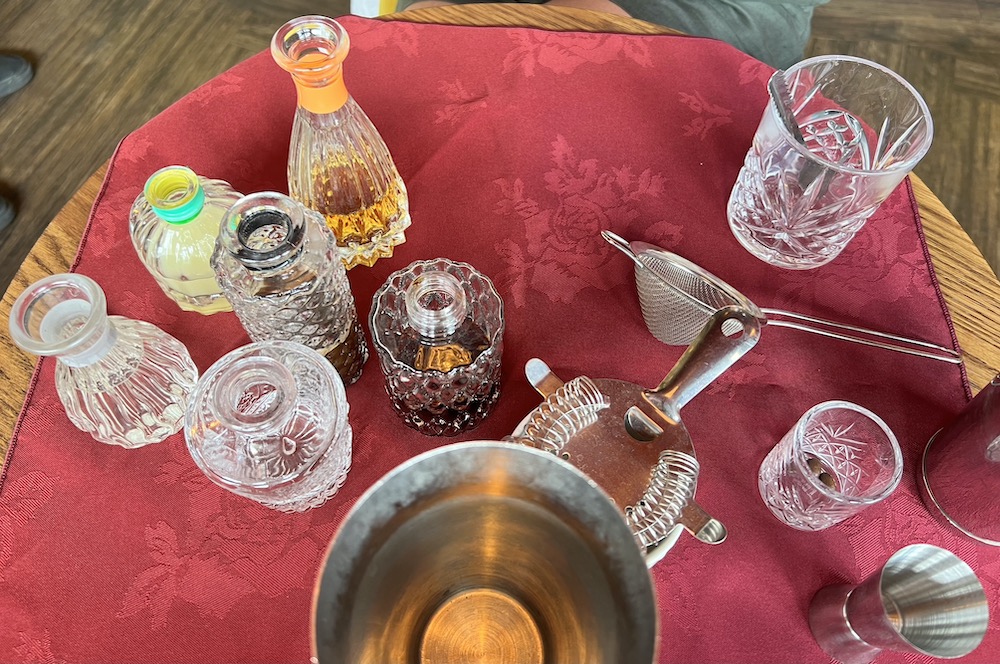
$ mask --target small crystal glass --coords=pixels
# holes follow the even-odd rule
[[[216,362],[198,383],[185,417],[185,432],[188,448],[196,464],[214,483],[230,491],[281,511],[296,512],[319,506],[335,494],[346,479],[351,464],[352,431],[348,421],[348,405],[343,382],[331,365],[318,353],[296,342],[269,341],[250,344],[232,351]]]
[[[874,212],[928,151],[934,134],[931,116],[925,101],[908,82],[884,66],[859,58],[835,55],[810,58],[776,74],[769,87],[771,95],[728,202],[728,221],[735,238],[753,255],[769,264],[789,269],[811,269],[826,264],[836,258]],[[784,80],[787,95],[774,83]],[[795,117],[791,128],[782,117]],[[801,138],[795,136],[795,125]]]
[[[162,441],[182,427],[187,400],[198,378],[198,371],[183,343],[149,323],[107,314],[106,296],[98,284],[88,277],[78,274],[58,274],[37,281],[26,289],[13,304],[9,322],[11,335],[15,343],[25,351],[40,356],[54,356],[57,360],[55,375],[57,392],[71,422],[100,442],[132,448]]]
[[[894,434],[880,418],[869,410],[845,401],[828,401],[812,407],[768,454],[761,465],[758,478],[760,494],[766,505],[778,519],[797,529],[811,531],[825,529],[888,497],[899,484],[902,474],[902,456]]]
[[[435,260],[420,261],[392,274],[374,297],[370,323],[373,339],[386,380],[386,388],[394,408],[407,425],[427,435],[454,435],[477,426],[489,415],[499,396],[504,321],[502,301],[490,280],[470,265],[440,258]]]

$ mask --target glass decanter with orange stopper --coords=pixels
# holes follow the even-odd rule
[[[294,117],[287,172],[291,197],[323,215],[328,226],[335,234],[345,266],[349,269],[357,265],[372,266],[379,258],[392,256],[393,248],[405,241],[404,231],[411,224],[406,189],[384,141],[368,117],[347,91],[343,77],[343,63],[349,51],[350,42],[347,32],[334,20],[320,16],[304,16],[288,22],[275,33],[271,43],[271,53],[278,65],[291,73],[298,94],[298,107]]]

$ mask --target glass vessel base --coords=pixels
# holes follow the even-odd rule
[[[406,242],[405,229],[410,226],[410,218],[408,214],[383,233],[377,235],[368,242],[361,244],[350,243],[346,246],[339,246],[340,255],[346,269],[350,270],[354,267],[359,266],[372,267],[380,258],[392,258],[395,247]]]

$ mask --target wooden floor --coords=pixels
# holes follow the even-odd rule
[[[197,0],[1,0],[0,9],[0,51],[21,52],[36,64],[36,78],[26,89],[0,101],[0,188],[16,197],[22,210],[12,226],[0,232],[0,287],[4,288],[43,228],[80,185],[111,154],[119,139],[193,88],[267,46],[271,33],[290,17],[319,11],[334,16],[348,12],[349,0]],[[810,54],[843,52],[876,60],[901,73],[925,95],[936,121],[935,146],[916,170],[960,220],[995,269],[1000,268],[1000,0],[834,0],[816,12]]]

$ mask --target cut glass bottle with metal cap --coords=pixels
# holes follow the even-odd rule
[[[130,235],[138,256],[164,292],[184,310],[208,314],[233,310],[222,292],[210,263],[221,221],[226,212],[241,196],[227,182],[198,176],[191,169],[181,166],[169,166],[157,171],[147,180],[143,193],[136,198],[130,214]]]
[[[29,353],[57,358],[55,378],[57,392],[71,422],[101,442],[133,448],[161,441],[181,429],[188,398],[198,377],[198,371],[183,343],[149,323],[107,314],[105,294],[98,284],[88,277],[77,274],[57,274],[38,281],[27,288],[13,304],[9,322],[11,335],[16,344]]]
[[[272,508],[293,512],[319,506],[335,494],[345,481],[351,464],[352,431],[348,421],[348,405],[343,383],[336,371],[316,352],[300,344],[286,341],[266,341],[241,347],[220,358],[199,381],[185,416],[185,432],[188,448],[197,466],[217,485]]]
[[[427,435],[454,435],[477,426],[488,416],[499,397],[503,332],[504,328],[503,304],[491,281],[470,265],[442,259],[420,261],[392,274],[373,298],[370,329],[386,380],[386,388],[394,408],[407,425]]]
[[[335,367],[346,384],[351,384],[360,376],[368,351],[345,269],[338,252],[335,239],[319,215],[284,195],[276,192],[263,192],[243,197],[235,203],[224,218],[212,261],[219,283],[252,341],[279,339],[299,342],[319,352]]]
[[[302,16],[286,23],[273,35],[271,53],[278,65],[291,73],[298,94],[298,107],[294,118],[288,164],[289,191],[291,196],[322,215],[337,239],[347,269],[359,265],[372,266],[379,258],[392,256],[393,248],[405,241],[405,229],[411,224],[406,189],[384,141],[368,117],[347,91],[343,77],[343,63],[349,51],[350,42],[347,32],[334,20],[320,16]]]

